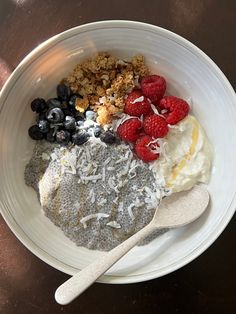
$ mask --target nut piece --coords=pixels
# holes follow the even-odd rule
[[[82,98],[84,99],[77,98],[76,101],[75,107],[77,111],[81,112],[81,113],[85,112],[85,110],[89,107],[89,103],[88,98]]]

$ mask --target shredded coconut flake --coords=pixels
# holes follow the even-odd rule
[[[116,197],[113,201],[113,203],[117,204],[118,200],[118,197]]]
[[[111,158],[109,157],[104,161],[104,165],[107,165],[111,160]]]
[[[126,121],[133,118],[137,119],[137,117],[135,116],[130,116],[126,114],[122,113],[124,114],[119,115],[119,118],[121,119],[117,120],[113,120],[112,127],[115,132],[119,126],[120,125]]]
[[[152,109],[155,114],[160,116],[164,118],[166,118],[161,114],[160,114],[157,108],[151,103],[152,104],[150,104]]]
[[[96,175],[86,176],[81,176],[81,179],[87,181],[96,181],[100,179],[102,179],[102,175],[100,174]]]
[[[132,221],[133,220],[135,219],[135,218],[133,214],[132,208],[136,206],[133,204],[132,204],[128,206],[127,210],[129,215]]]
[[[84,217],[80,220],[80,223],[82,223],[84,228],[87,228],[87,224],[86,224],[89,220],[93,219],[97,219],[98,221],[102,218],[108,218],[109,216],[109,214],[101,213],[94,213],[96,214],[91,214]]]
[[[168,110],[166,109],[162,109],[161,112],[161,114],[164,114],[168,112]]]
[[[136,198],[134,202],[135,207],[139,208],[140,207],[144,206],[144,203],[139,200],[139,198]]]
[[[141,96],[137,98],[132,102],[131,103],[133,104],[144,101],[144,96]]]
[[[95,147],[93,146],[98,145],[102,146],[107,147],[106,143],[103,142],[99,139],[101,138],[94,137],[90,137],[88,141],[89,142],[91,143],[91,147]]]
[[[107,203],[107,200],[105,198],[101,198],[97,204],[99,205],[97,206],[101,206]]]
[[[116,161],[115,164],[118,164],[124,161],[128,160],[128,157],[122,157]]]
[[[136,173],[135,171],[133,174],[129,173],[128,176],[130,180],[134,178],[134,176],[135,178],[137,174]]]
[[[106,225],[111,227],[114,228],[118,229],[121,228],[121,225],[115,221],[111,221],[106,224]]]
[[[114,190],[118,195],[119,191],[117,187],[116,185],[115,187],[115,183],[113,179],[113,178],[110,177],[108,180],[108,184],[110,188]]]
[[[123,206],[123,202],[120,202],[117,209],[119,213],[120,211],[122,214],[124,210]]]
[[[105,182],[106,172],[105,166],[104,168],[103,166],[102,173],[102,181]]]
[[[152,191],[149,187],[145,186],[144,189],[146,193],[147,196],[146,196],[145,200],[144,200],[147,205],[147,208],[150,209],[156,208],[159,204],[160,200],[160,198],[159,200],[157,193],[158,195],[157,191]]]
[[[168,127],[172,129],[179,129],[179,126],[178,125],[174,125],[168,124]]]

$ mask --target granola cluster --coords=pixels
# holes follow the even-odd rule
[[[141,55],[137,55],[132,58],[130,62],[121,60],[105,52],[101,52],[77,65],[73,71],[65,80],[69,85],[72,91],[81,95],[83,98],[77,100],[76,107],[77,110],[83,112],[90,106],[98,114],[97,122],[103,125],[111,123],[114,116],[115,116],[123,111],[124,103],[124,98],[127,93],[137,85],[138,80],[149,74],[149,70],[144,61],[144,57]]]

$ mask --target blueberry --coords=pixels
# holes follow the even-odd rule
[[[45,120],[46,118],[46,113],[44,112],[42,112],[38,114],[36,118],[36,120],[37,124],[40,120]]]
[[[68,131],[64,130],[61,130],[57,132],[56,135],[56,139],[57,143],[63,145],[67,145],[69,143],[70,139],[70,133]]]
[[[102,131],[102,128],[100,126],[96,126],[94,129],[94,135],[95,137],[99,137]]]
[[[90,127],[88,130],[89,135],[92,136],[94,135],[95,137],[99,137],[102,131],[102,128],[100,126],[96,126],[94,127]]]
[[[46,120],[39,120],[38,122],[38,126],[40,130],[42,133],[46,133],[49,132],[49,128],[50,126],[48,121]]]
[[[66,85],[62,83],[58,85],[57,88],[57,97],[63,101],[67,101],[71,93],[71,91],[69,87],[69,86]]]
[[[105,131],[107,132],[102,133],[100,136],[101,141],[106,142],[104,143],[112,144],[116,142],[116,137],[114,133],[110,131]]]
[[[70,116],[74,117],[74,113],[70,110],[66,108],[64,109],[63,110],[64,116]]]
[[[68,107],[71,109],[75,109],[76,103],[77,98],[81,98],[83,97],[78,94],[72,94],[69,98],[68,103]]]
[[[78,111],[76,111],[74,112],[74,116],[77,122],[78,121],[84,121],[85,119],[85,118],[84,114]]]
[[[74,117],[70,116],[66,116],[65,119],[64,125],[65,129],[70,130],[72,130],[76,128],[76,121]]]
[[[45,111],[48,107],[47,103],[46,102],[43,98],[38,98],[34,99],[31,103],[31,108],[33,112],[39,113]]]
[[[85,120],[84,116],[82,114],[80,115],[76,115],[75,118],[77,122],[81,122]]]
[[[64,114],[62,110],[59,108],[51,108],[53,109],[49,109],[46,115],[47,120],[53,123],[57,123],[62,122],[64,118]]]
[[[44,134],[42,133],[37,125],[35,125],[31,126],[28,130],[28,133],[30,137],[34,140],[42,140],[44,138]]]
[[[95,112],[90,110],[88,110],[85,112],[85,116],[87,120],[91,120],[95,121],[97,116]]]
[[[73,134],[72,135],[72,142],[77,145],[81,145],[88,141],[89,137],[89,135],[86,131],[82,131],[82,130]]]
[[[53,143],[51,142],[55,142],[55,140],[54,129],[50,129],[48,133],[46,135],[46,139],[47,141]]]
[[[84,128],[85,130],[84,124],[84,120],[79,121],[81,120],[77,121],[76,123],[79,128]],[[88,129],[88,128],[87,127],[87,129]]]
[[[49,108],[61,108],[62,104],[60,100],[57,98],[51,98],[47,100],[47,104]]]

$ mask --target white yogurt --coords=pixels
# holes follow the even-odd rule
[[[156,175],[157,181],[162,182],[166,187],[171,189],[173,192],[177,192],[190,189],[198,182],[208,183],[210,174],[212,159],[212,152],[210,144],[204,131],[194,116],[189,115],[186,118],[176,125],[170,128],[169,132],[166,138],[160,140],[161,154],[160,158],[151,164],[150,167]]]

